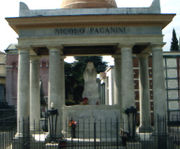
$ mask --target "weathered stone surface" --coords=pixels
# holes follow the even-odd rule
[[[124,111],[131,107],[135,107],[134,92],[134,86],[131,84],[135,83],[133,81],[133,71],[132,54],[132,47],[130,46],[124,45],[121,49],[121,70],[122,68],[121,75],[121,93],[122,99],[123,111]],[[123,115],[124,123],[127,124],[128,124],[128,116],[124,113]],[[129,131],[128,125],[124,125],[124,130],[128,132],[128,129]],[[131,124],[130,128],[132,129],[133,126]]]
[[[57,135],[61,135],[62,129],[62,108],[65,102],[64,99],[65,99],[64,90],[64,60],[62,56],[60,54],[60,50],[59,48],[49,47],[50,51],[49,60],[49,89],[48,109],[49,109],[53,108],[58,110],[57,127],[56,131]]]
[[[47,28],[29,29],[23,29],[19,31],[19,37],[23,38],[24,37],[47,37],[51,36],[62,37],[69,37],[74,36],[72,37],[79,36],[103,36],[126,35],[145,35],[143,34],[150,35],[159,35],[161,34],[161,30],[160,27],[144,26],[130,26],[126,27],[118,26],[111,26],[107,25],[109,26],[97,26],[79,27],[72,27],[54,28]]]
[[[167,103],[165,89],[164,69],[163,62],[162,49],[162,45],[154,45],[153,47],[152,45],[152,50],[153,74],[153,94],[154,108],[154,112],[155,128],[155,132],[159,131],[160,132],[166,132],[165,127],[161,127],[159,129],[157,124],[161,122],[158,122],[167,116]],[[160,123],[159,126],[161,126]]]
[[[79,134],[77,133],[78,134],[80,138],[86,138],[93,137],[94,135],[94,123],[96,123],[97,137],[99,137],[100,136],[100,132],[101,130],[101,137],[104,138],[106,137],[106,133],[108,134],[107,138],[111,138],[111,134],[112,134],[112,138],[115,138],[117,133],[117,129],[119,130],[118,132],[120,132],[119,128],[117,128],[117,122],[120,124],[121,123],[123,123],[119,121],[119,106],[96,105],[95,105],[77,105],[73,106],[67,106],[63,108],[63,129],[64,135],[69,137],[71,136],[70,132],[71,132],[70,128],[68,127],[67,126],[68,121],[72,119],[76,121],[77,123],[77,127],[76,131],[79,131]]]
[[[33,57],[32,55],[30,62],[30,129],[33,130],[39,130],[40,112],[40,92],[39,75],[39,58],[35,56]]]
[[[29,117],[29,79],[29,51],[25,49],[27,48],[21,48],[23,49],[19,50],[19,55],[18,72],[18,84],[17,107],[17,133],[20,134],[26,129],[26,127],[24,128],[22,124],[23,124],[22,121],[27,121]]]
[[[139,81],[140,87],[140,126],[139,131],[142,132],[148,132],[152,131],[151,125],[150,108],[150,101],[149,86],[148,65],[148,58],[149,54],[147,53],[148,54],[143,54],[138,56],[139,60],[140,68],[140,74],[139,72],[140,77]]]

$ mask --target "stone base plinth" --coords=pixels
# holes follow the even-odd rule
[[[76,142],[71,143],[73,142],[68,142],[63,146],[61,147],[60,148],[58,143],[48,143],[45,145],[45,149],[52,149],[67,148],[65,147],[70,148],[68,147],[74,148],[72,147],[76,148],[81,149],[87,148],[90,149],[99,148],[97,149],[101,148],[108,147],[108,149],[117,149],[117,147],[114,143],[114,145],[112,145],[112,142],[101,142],[99,145],[98,141],[95,146],[94,142],[85,142],[87,141],[83,142],[78,142],[74,141]],[[126,147],[120,146],[118,146],[118,149],[126,149]]]
[[[69,127],[68,124],[71,120],[73,120],[77,122],[77,124],[74,131],[75,131],[75,136],[81,138],[93,138],[95,134],[97,138],[115,138],[120,131],[120,122],[119,118],[120,114],[119,106],[96,105],[78,105],[76,106],[72,106],[64,107],[63,112],[63,119],[64,117],[63,124],[63,132],[66,137],[71,137],[72,133],[72,127]]]

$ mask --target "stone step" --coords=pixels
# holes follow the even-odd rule
[[[99,144],[99,146],[97,143],[96,147],[92,144],[83,144],[85,145],[79,144],[74,145],[76,144],[67,144],[66,146],[62,146],[58,148],[58,144],[56,143],[49,143],[45,145],[45,149],[58,149],[63,148],[61,149],[66,148],[81,149],[96,149],[94,148],[99,149],[103,149],[101,148],[108,149],[117,149],[117,146],[115,145],[105,144],[107,145],[103,144],[105,145],[100,144],[102,145]],[[120,146],[118,146],[118,149],[126,149],[126,147]]]

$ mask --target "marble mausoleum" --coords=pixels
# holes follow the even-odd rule
[[[83,118],[100,120],[119,117],[120,121],[127,123],[128,117],[123,111],[131,106],[135,107],[133,77],[133,66],[132,61],[133,55],[138,57],[140,65],[140,82],[141,86],[140,99],[140,131],[144,131],[151,130],[150,119],[149,87],[148,76],[148,57],[152,53],[153,81],[153,92],[154,110],[155,126],[154,131],[157,131],[157,115],[164,118],[167,114],[166,107],[164,78],[163,63],[162,48],[164,44],[163,41],[162,29],[170,23],[175,14],[162,14],[160,10],[160,4],[159,0],[154,0],[149,8],[117,8],[115,1],[101,0],[91,0],[93,1],[84,0],[84,2],[76,0],[63,0],[60,9],[42,10],[32,10],[24,3],[20,3],[19,17],[6,18],[9,24],[19,36],[17,46],[19,54],[18,73],[17,114],[18,122],[29,117],[30,117],[30,129],[34,127],[33,120],[40,121],[40,109],[39,66],[39,58],[45,56],[49,56],[49,81],[48,103],[53,103],[55,108],[59,111],[57,134],[62,135],[65,131],[65,119],[68,117],[73,117],[77,120]],[[115,66],[115,92],[114,96],[117,102],[116,105],[111,106],[103,105],[78,105],[69,107],[65,106],[64,59],[67,56],[88,56],[90,55],[110,55],[114,58]],[[22,134],[21,123],[17,123],[18,133]],[[122,129],[127,130],[128,126],[124,125]]]

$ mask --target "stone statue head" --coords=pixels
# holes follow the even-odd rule
[[[91,70],[93,70],[95,68],[93,62],[88,62],[86,68],[86,69]]]
[[[93,81],[91,80],[96,80],[97,72],[96,73],[96,68],[94,66],[93,62],[88,62],[86,66],[85,70],[83,74],[85,82],[90,80]]]

